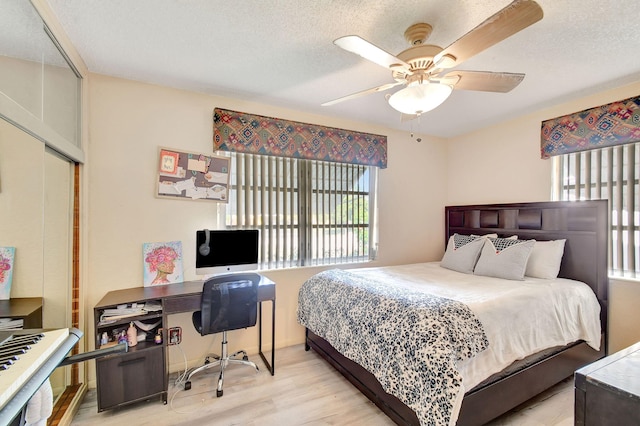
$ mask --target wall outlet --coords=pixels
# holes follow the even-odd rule
[[[168,329],[168,345],[174,345],[179,344],[181,343],[182,333],[181,327],[173,327]]]

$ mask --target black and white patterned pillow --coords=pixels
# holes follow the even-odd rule
[[[523,280],[528,260],[536,240],[519,240],[504,238],[487,238],[487,241],[483,247],[481,253],[474,270],[474,275],[481,275],[513,280]]]
[[[463,273],[472,274],[482,248],[487,238],[474,235],[462,235],[457,233],[452,236],[449,239],[445,253],[440,264],[442,267]]]

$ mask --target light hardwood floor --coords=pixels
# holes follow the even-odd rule
[[[97,413],[95,389],[89,391],[72,423],[76,426],[99,424],[103,426],[163,425],[247,425],[251,426],[290,425],[394,425],[391,421],[371,402],[313,351],[305,352],[303,344],[276,350],[276,375],[271,376],[258,356],[249,357],[261,368],[260,373],[253,373],[249,367],[232,365],[225,373],[224,394],[220,399],[215,396],[217,377],[216,369],[193,378],[191,391],[184,391],[181,386],[170,385],[168,405],[164,405],[157,399],[132,405],[116,410]],[[573,383],[571,379],[567,379],[526,404],[492,422],[492,426],[511,425],[535,426],[542,425],[573,425]]]

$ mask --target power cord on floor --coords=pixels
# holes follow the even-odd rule
[[[201,409],[202,405],[204,405],[204,398],[201,399],[201,403],[198,407],[193,410],[189,411],[184,411],[176,409],[173,405],[174,400],[176,396],[179,392],[184,391],[184,382],[187,377],[189,372],[186,354],[184,352],[179,344],[175,345],[171,345],[178,348],[183,356],[184,364],[184,371],[178,373],[178,375],[174,381],[174,387],[178,387],[171,397],[170,400],[170,409],[180,414],[190,414],[195,412]]]
[[[177,347],[180,351],[182,355],[184,362],[184,372],[179,372],[174,382],[174,387],[178,387],[171,397],[169,403],[170,409],[180,414],[190,414],[200,410],[206,400],[202,397],[200,406],[193,410],[189,411],[182,411],[177,409],[173,407],[173,402],[175,398],[178,393],[185,390],[184,385],[185,381],[188,376],[190,371],[188,368],[187,358],[185,353],[179,344],[175,345],[170,345]]]
[[[180,373],[179,373],[174,382],[174,386],[179,386],[183,384],[185,379],[188,375],[189,370],[188,367],[187,358],[185,353],[182,349],[180,345],[176,345],[171,345],[177,347],[180,351],[183,357],[184,363],[184,372]]]
[[[204,404],[205,402],[204,398],[201,398],[200,403],[200,405],[194,409],[189,411],[185,411],[179,410],[174,407],[173,406],[173,402],[175,397],[179,392],[184,391],[184,388],[178,388],[173,394],[171,397],[170,402],[170,409],[180,414],[190,414],[199,411]]]

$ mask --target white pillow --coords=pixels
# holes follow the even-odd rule
[[[473,273],[474,268],[480,254],[480,251],[485,243],[486,238],[473,235],[461,235],[456,233],[452,236],[449,239],[445,253],[440,264],[442,267],[456,271],[469,274]]]
[[[474,274],[513,280],[523,280],[528,260],[536,240],[519,240],[504,238],[488,238],[482,250],[474,271]]]
[[[564,251],[566,239],[560,240],[546,241],[536,241],[534,245],[526,267],[525,275],[531,277],[547,279],[554,279],[558,276]]]

